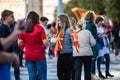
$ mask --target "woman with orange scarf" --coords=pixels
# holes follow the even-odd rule
[[[59,80],[71,80],[71,76],[72,64],[73,66],[72,61],[73,47],[72,36],[71,32],[69,19],[67,15],[66,14],[62,14],[60,15],[59,15],[57,20],[58,26],[58,30],[59,32],[57,38],[55,49],[58,53],[57,69],[57,75]]]

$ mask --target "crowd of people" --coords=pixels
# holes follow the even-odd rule
[[[112,50],[114,51],[115,49],[115,53],[116,59],[120,59],[119,57],[120,47],[120,24],[119,24],[115,21],[113,21],[113,25],[109,25],[109,20],[106,16],[100,15],[96,17],[93,11],[89,11],[85,14],[84,19],[82,19],[77,22],[73,17],[69,17],[68,15],[63,13],[59,15],[58,16],[56,21],[50,24],[48,24],[49,20],[48,18],[43,16],[41,17],[35,12],[33,11],[29,12],[29,13],[22,24],[21,20],[15,21],[14,14],[14,12],[10,10],[5,10],[1,13],[0,30],[0,80],[11,80],[10,74],[11,64],[14,69],[15,80],[21,80],[20,77],[20,66],[23,66],[22,62],[22,58],[21,55],[25,54],[25,65],[27,68],[28,72],[29,80],[47,80],[47,65],[46,54],[48,54],[49,59],[54,58],[52,57],[57,57],[57,74],[58,80],[81,80],[82,65],[84,65],[84,80],[100,80],[100,78],[104,78],[113,77],[115,76],[110,73],[110,54]],[[101,64],[104,60],[105,62],[105,75],[102,74],[101,69]],[[96,65],[98,71],[98,75],[97,77],[96,70]],[[25,26],[23,27],[21,29],[21,26]],[[96,64],[97,61],[97,65]]]

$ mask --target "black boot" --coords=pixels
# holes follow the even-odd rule
[[[108,72],[106,72],[106,78],[110,77],[114,77],[114,75],[112,75]]]
[[[100,71],[99,73],[99,77],[102,78],[106,78]]]

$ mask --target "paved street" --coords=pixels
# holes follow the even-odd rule
[[[47,72],[47,77],[48,79],[46,80],[57,80],[57,73],[56,75],[57,71],[56,67],[57,68],[56,66],[57,58],[49,59],[47,57],[47,69],[48,67]],[[21,80],[30,80],[28,79],[28,75],[27,68],[25,67],[20,67],[20,69],[21,73],[20,71]],[[13,73],[13,69],[11,70],[12,76],[12,80],[15,80],[14,77]]]
[[[103,80],[120,80],[120,59],[119,61],[115,61],[114,54],[111,54],[111,60],[110,73],[116,76],[114,78],[104,79],[100,79]],[[47,57],[47,65],[48,69],[47,76],[48,79],[46,80],[57,80],[56,71],[57,73],[56,69],[57,67],[56,66],[57,58],[49,59]],[[26,67],[22,67],[20,68],[21,72],[20,75],[21,73],[21,80],[28,80],[28,73]],[[104,64],[100,67],[102,67],[102,72],[105,72],[105,65]],[[12,75],[12,80],[14,80],[13,72],[13,68],[11,71]],[[84,80],[83,75],[84,77],[84,73],[82,70],[82,80]],[[96,71],[97,73],[97,70]]]

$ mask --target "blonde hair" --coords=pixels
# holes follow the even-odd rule
[[[85,14],[84,20],[85,19],[87,21],[94,22],[95,15],[94,11],[87,11]]]
[[[83,29],[85,29],[86,25],[86,21],[84,20],[79,20],[77,23],[77,27]]]

